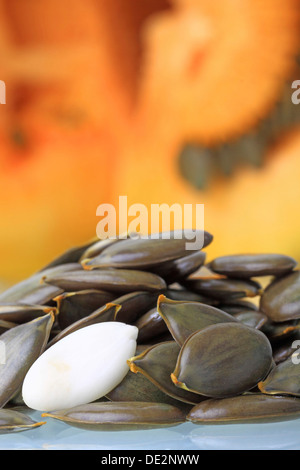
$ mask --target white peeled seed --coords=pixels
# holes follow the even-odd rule
[[[63,338],[48,349],[35,361],[25,376],[22,389],[23,400],[28,407],[40,411],[51,411],[69,408],[94,401],[106,395],[122,381],[129,369],[127,360],[135,354],[138,331],[137,327],[118,322],[105,322],[88,326],[74,332]]]

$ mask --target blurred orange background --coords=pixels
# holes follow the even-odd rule
[[[0,104],[0,279],[7,284],[17,281],[37,270],[66,249],[85,242],[96,235],[96,208],[103,203],[118,204],[119,195],[126,195],[129,203],[205,204],[205,228],[214,235],[214,241],[207,251],[209,257],[240,252],[279,252],[288,254],[300,261],[300,106],[292,103],[292,82],[300,78],[299,56],[300,16],[300,0],[146,0],[0,0],[0,79],[6,83],[6,104]]]

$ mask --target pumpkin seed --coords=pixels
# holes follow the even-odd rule
[[[143,315],[135,322],[135,326],[139,329],[138,338],[138,342],[142,343],[157,337],[158,336],[167,332],[168,330],[165,323],[163,319],[159,313],[156,307],[154,307],[147,312]]]
[[[165,296],[170,299],[173,300],[177,300],[192,301],[204,303],[212,305],[219,303],[214,299],[210,299],[207,297],[187,289],[181,288],[168,287],[166,291],[165,292]]]
[[[186,416],[184,412],[174,406],[164,403],[136,402],[97,402],[74,407],[71,409],[48,413],[43,413],[41,417],[49,417],[60,420],[70,425],[84,429],[106,431],[146,429],[156,428],[168,426],[175,426],[184,422]]]
[[[161,291],[166,288],[166,284],[164,280],[157,275],[153,273],[141,271],[120,269],[113,269],[109,268],[105,269],[90,271],[80,271],[67,272],[56,275],[46,275],[42,278],[45,283],[53,285],[67,291],[76,291],[88,289],[95,289],[106,290],[110,292],[127,293],[140,290],[153,292],[157,291]]]
[[[175,301],[168,299],[163,295],[160,295],[158,301],[157,309],[176,342],[181,346],[190,335],[195,332],[203,329],[210,325],[223,322],[233,322],[238,321],[230,315],[212,306],[196,302]]]
[[[180,351],[175,369],[171,376],[175,385],[189,391],[214,398],[221,398],[240,394],[250,390],[266,377],[272,364],[272,349],[269,341],[265,335],[261,332],[239,323],[219,323],[196,332],[189,336]]]
[[[191,404],[195,404],[202,400],[200,396],[188,391],[179,389],[175,387],[171,380],[170,375],[176,363],[180,348],[175,341],[167,341],[151,346],[135,357],[132,357],[127,361],[130,367],[130,370],[135,373],[141,373],[158,387],[158,388],[171,397],[180,401]]]
[[[259,389],[262,393],[274,395],[291,395],[295,396],[300,397],[300,380],[299,361],[295,362],[292,354],[292,356],[285,361],[277,365],[273,368],[265,379],[258,384]]]
[[[297,266],[297,261],[293,258],[285,255],[277,254],[243,254],[239,255],[235,255],[223,256],[216,258],[209,263],[209,268],[213,271],[220,274],[225,275],[228,277],[248,279],[253,277],[266,276],[281,276],[293,270]]]
[[[50,331],[54,321],[54,316],[51,311],[50,313],[26,323],[22,324],[10,329],[1,335],[1,342],[5,349],[5,360],[0,365],[0,408],[2,408],[18,391],[30,367],[40,355],[43,351],[49,338]]]
[[[270,396],[259,394],[248,394],[229,398],[217,399],[209,399],[195,406],[187,416],[187,420],[195,424],[212,424],[243,423],[278,421],[289,419],[293,419],[299,417],[300,411],[300,400],[292,397]]]
[[[273,344],[272,343],[273,353],[273,358],[276,364],[283,362],[291,356],[295,351],[295,347],[293,347],[295,343],[293,342],[296,341],[300,341],[300,334],[299,330],[297,330],[290,335],[292,336],[285,337],[282,339]]]
[[[285,337],[289,337],[296,331],[300,329],[300,320],[291,320],[284,322],[279,323],[273,322],[269,320],[264,325],[262,329],[264,333],[269,339],[271,342]]]
[[[268,316],[273,322],[281,322],[294,319],[300,319],[300,271],[295,271],[271,282],[263,292],[260,301],[260,310]]]
[[[15,410],[11,409],[0,409],[0,434],[4,434],[24,431],[44,425],[47,422],[37,422],[33,420],[25,414]]]
[[[171,232],[168,234],[158,234],[159,238],[154,239],[154,235],[150,238],[139,238],[135,239],[129,238],[118,242],[109,246],[101,252],[99,256],[82,261],[83,269],[92,269],[100,267],[110,267],[130,269],[151,269],[159,266],[166,262],[181,258],[187,254],[187,250],[186,245],[189,239],[189,235],[176,238],[176,232]],[[208,245],[212,240],[212,235],[205,231],[201,232],[204,240],[204,247]],[[163,237],[167,235],[169,239]],[[198,249],[190,251],[199,251]],[[199,230],[198,235],[201,235]]]
[[[62,290],[56,286],[46,285],[41,285],[41,281],[42,273],[36,273],[28,278],[12,286],[0,294],[0,305],[14,304],[43,305],[56,296],[60,294]],[[70,263],[63,265],[53,267],[43,271],[43,275],[56,275],[63,272],[81,269],[79,263]]]
[[[0,305],[0,320],[5,321],[12,322],[16,324],[26,323],[39,317],[49,313],[52,311],[56,317],[57,312],[56,308],[52,307],[45,306],[39,305],[26,305],[18,304],[16,305]]]
[[[57,304],[57,309],[59,313],[57,317],[58,323],[61,329],[64,329],[79,320],[89,315],[107,303],[112,302],[115,297],[115,294],[94,289],[85,290],[74,292],[66,292],[54,298],[54,300]]]
[[[144,291],[136,291],[124,295],[115,299],[114,298],[114,303],[120,305],[122,308],[116,312],[115,320],[126,323],[133,324],[141,316],[156,305],[157,299],[157,293],[155,293]]]
[[[222,310],[232,315],[246,311],[247,312],[250,310],[255,311],[259,310],[256,304],[250,301],[244,300],[238,300],[238,299],[228,303],[226,302],[221,302],[217,304],[217,307]]]
[[[168,261],[162,264],[155,268],[152,268],[151,271],[157,274],[165,280],[167,284],[171,284],[184,278],[195,272],[203,265],[205,261],[206,253],[199,251],[175,260]]]
[[[187,405],[172,398],[161,390],[142,374],[133,373],[132,371],[129,371],[121,383],[105,396],[111,401],[136,402],[167,403],[182,409],[182,407]],[[192,405],[188,405],[189,409]]]
[[[136,327],[112,321],[90,325],[73,332],[63,338],[48,349],[33,363],[26,375],[23,383],[22,392],[24,402],[30,408],[43,411],[56,410],[68,408],[96,400],[104,396],[119,384],[129,370],[126,360],[136,352],[136,339],[138,331]]]
[[[260,284],[257,281],[250,280],[219,278],[202,278],[191,278],[182,282],[185,287],[200,294],[213,298],[226,301],[243,298],[244,297],[253,297],[258,295],[262,292]]]
[[[268,320],[268,319],[265,315],[260,312],[252,310],[248,310],[250,311],[244,311],[237,313],[233,314],[233,317],[237,320],[248,326],[265,332],[263,329],[266,324]]]

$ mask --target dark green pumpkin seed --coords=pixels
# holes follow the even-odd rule
[[[252,310],[248,310],[250,311],[243,311],[238,313],[232,314],[235,319],[248,326],[263,331],[263,327],[265,326],[268,321],[268,320],[267,316],[260,312]]]
[[[11,409],[0,409],[0,434],[5,434],[26,431],[46,424],[46,422],[37,422],[33,420],[25,414],[15,410]]]
[[[165,403],[133,402],[96,402],[84,405],[78,406],[68,410],[63,410],[51,413],[43,413],[41,417],[49,417],[63,421],[70,425],[84,429],[106,431],[148,429],[168,426],[175,426],[185,422],[185,413],[179,409],[171,405]]]
[[[281,322],[294,319],[300,319],[300,271],[295,271],[285,276],[275,280],[270,283],[262,294],[260,302],[260,310],[268,316],[272,320],[275,322]]]
[[[27,323],[22,324],[10,329],[1,335],[1,344],[3,347],[4,359],[2,364],[0,361],[0,409],[17,393],[23,381],[26,374],[30,367],[43,351],[47,343],[54,320],[54,316],[52,312]]]
[[[120,322],[132,324],[140,317],[150,309],[156,305],[158,295],[154,292],[140,291],[134,291],[136,292],[131,292],[115,299],[114,298],[114,303],[119,305],[122,307],[116,314],[115,320]]]
[[[298,343],[294,343],[294,341],[299,341],[298,345],[299,343],[300,345],[300,330],[295,330],[297,331],[293,332],[291,336],[285,337],[281,339],[273,344],[272,343],[273,353],[273,358],[276,364],[283,362],[289,358],[295,351],[295,347],[293,347],[293,346]]]
[[[43,275],[56,275],[63,272],[81,269],[80,264],[76,263],[70,263],[54,267],[53,267],[43,271],[43,273],[37,273],[7,289],[0,294],[0,304],[2,305],[13,304],[44,305],[62,292],[60,288],[56,286],[41,284],[41,279]]]
[[[292,336],[295,332],[300,329],[300,320],[291,320],[284,322],[277,323],[272,321],[268,320],[261,329],[271,342]]]
[[[162,391],[173,398],[190,404],[197,404],[202,398],[198,395],[185,390],[178,389],[172,382],[170,376],[176,363],[180,348],[175,341],[165,341],[167,342],[158,343],[151,346],[138,355],[128,360],[128,363],[131,371],[135,373],[142,373]]]
[[[185,235],[177,239],[174,231],[169,234],[159,234],[159,238],[139,238],[135,239],[129,238],[109,246],[101,252],[99,256],[85,260],[82,264],[85,269],[93,269],[99,267],[110,267],[130,269],[151,269],[169,261],[181,258],[194,251],[199,251],[199,247],[194,250],[188,250],[187,245],[190,241]],[[201,232],[204,239],[204,246],[207,246],[212,240],[212,235],[205,231]],[[169,235],[169,239],[163,237]],[[201,235],[199,230],[198,235]]]
[[[172,398],[161,390],[152,382],[139,372],[139,374],[129,371],[125,377],[119,385],[109,393],[107,394],[107,398],[112,401],[133,402],[167,403],[182,409],[183,403]]]
[[[66,291],[75,291],[89,289],[95,289],[106,290],[110,292],[116,292],[120,294],[135,291],[151,291],[149,292],[161,291],[166,288],[166,284],[164,280],[158,276],[152,273],[142,271],[119,269],[104,269],[89,271],[76,271],[64,273],[58,275],[46,276],[42,279],[45,283],[57,286]]]
[[[18,304],[16,305],[0,305],[0,320],[5,321],[12,322],[16,324],[26,323],[34,319],[42,316],[51,312],[52,311],[56,316],[57,312],[56,307],[51,307],[39,305],[26,305]]]
[[[215,300],[217,299],[210,299],[207,297],[187,289],[181,288],[174,288],[168,287],[165,293],[166,297],[172,300],[183,301],[191,301],[205,303],[211,305],[217,304],[219,302]]]
[[[232,315],[243,312],[244,311],[248,312],[250,310],[257,311],[258,309],[257,305],[253,302],[245,300],[236,300],[233,302],[228,302],[230,303],[225,302],[221,302],[217,304],[217,307],[222,310]]]
[[[67,327],[54,336],[51,341],[48,342],[47,348],[51,347],[54,344],[71,333],[72,333],[84,327],[102,322],[113,321],[115,317],[116,313],[121,307],[112,303],[108,303],[95,311],[89,315],[78,320]]]
[[[258,282],[251,280],[216,278],[202,278],[191,278],[184,281],[183,285],[187,288],[200,294],[208,296],[208,297],[226,301],[243,298],[244,297],[255,297],[261,293],[261,287]]]
[[[285,361],[281,363],[276,365],[270,372],[266,378],[258,384],[259,388],[262,393],[274,395],[290,395],[300,397],[300,353],[295,352]]]
[[[151,271],[159,275],[165,280],[167,284],[171,284],[180,280],[186,277],[195,272],[204,264],[206,255],[204,252],[199,251],[175,260],[168,261],[162,264],[155,268],[151,269]]]
[[[239,323],[220,323],[208,327],[189,336],[180,351],[175,369],[172,375],[172,380],[177,386],[193,392],[214,398],[223,398],[243,393],[250,390],[257,385],[259,381],[265,378],[270,369],[272,362],[272,349],[269,341],[265,335],[259,331]]]
[[[98,239],[85,250],[82,254],[80,260],[80,262],[85,262],[85,260],[96,257],[97,256],[104,251],[104,249],[117,242],[121,241],[121,239],[119,238],[109,238],[105,239]]]
[[[268,396],[261,394],[249,394],[229,398],[219,399],[209,399],[195,406],[187,416],[187,420],[195,424],[215,424],[244,423],[267,422],[298,418],[300,413],[300,400],[292,397]]]
[[[106,304],[113,301],[115,294],[94,289],[88,289],[83,291],[73,292],[66,292],[53,299],[56,301],[59,314],[57,318],[60,328],[64,329],[79,320],[89,315]]]
[[[231,323],[237,321],[230,315],[212,306],[196,302],[175,301],[168,299],[163,295],[160,295],[158,301],[157,309],[174,339],[181,347],[186,339],[193,333],[213,324],[225,322],[229,322]]]
[[[147,342],[148,341],[167,332],[168,330],[165,323],[163,319],[159,313],[156,307],[154,307],[139,318],[134,324],[139,330],[138,337],[137,339],[139,343]]]
[[[248,278],[263,276],[280,276],[293,270],[297,266],[297,261],[291,257],[279,254],[243,254],[239,255],[220,256],[209,263],[210,269],[215,272],[224,275],[228,277],[250,279]]]

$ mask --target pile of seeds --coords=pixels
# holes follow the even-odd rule
[[[294,258],[279,254],[262,254],[221,256],[207,263],[205,249],[213,240],[212,235],[205,231],[203,249],[192,251],[187,249],[187,237],[177,238],[174,231],[168,240],[162,233],[158,238],[134,238],[94,241],[68,251],[38,272],[0,294],[0,433],[22,431],[43,425],[45,421],[35,422],[29,417],[31,409],[41,410],[41,416],[54,418],[76,427],[105,430],[141,429],[177,425],[186,421],[198,424],[264,421],[295,418],[300,414],[300,353],[298,358],[297,349],[300,345],[300,273]]]

